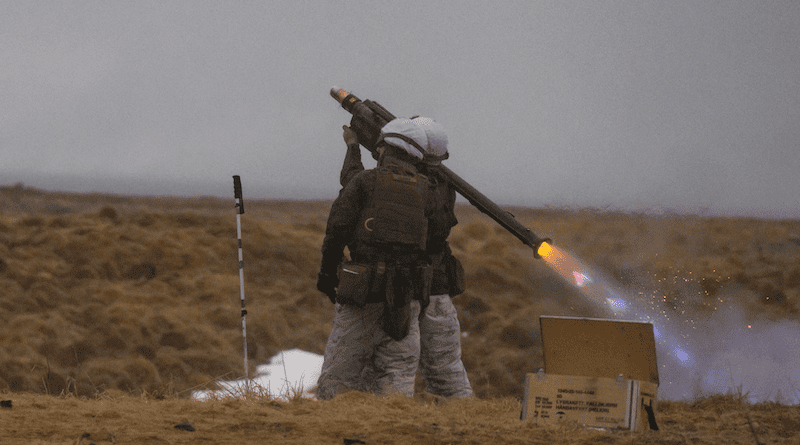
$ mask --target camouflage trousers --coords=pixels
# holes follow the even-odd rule
[[[419,369],[424,381],[427,391],[435,395],[448,398],[462,398],[472,396],[473,392],[461,358],[461,332],[456,309],[451,300],[450,295],[431,295],[429,305],[419,322],[420,342],[420,354]]]
[[[409,396],[413,396],[416,371],[420,352],[419,327],[417,323],[420,308],[418,302],[414,301],[411,305],[411,324],[409,334],[402,341],[396,342],[383,331],[381,321],[384,308],[383,303],[369,304],[362,308],[356,306],[336,304],[334,321],[325,350],[324,359],[317,385],[317,397],[323,400],[332,398],[339,394],[352,390],[371,391],[383,394],[395,392]],[[362,375],[365,368],[371,369],[373,377],[367,385]]]
[[[418,322],[417,328],[411,327],[418,333],[419,344],[411,344],[407,342],[390,342],[386,346],[392,356],[413,357],[418,360],[420,374],[422,375],[426,390],[432,394],[447,398],[463,398],[472,396],[473,392],[461,358],[461,332],[456,309],[448,294],[430,296],[430,303],[425,312]],[[363,378],[366,388],[374,391],[378,371],[368,364],[364,371]],[[408,372],[399,380],[415,382],[417,366],[402,368],[402,372]]]

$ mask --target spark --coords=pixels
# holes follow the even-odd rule
[[[622,299],[618,299],[606,298],[607,303],[615,314],[616,315],[626,312],[628,309],[628,303]]]

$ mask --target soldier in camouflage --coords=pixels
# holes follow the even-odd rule
[[[396,142],[404,139],[413,140],[417,126],[406,119],[386,124],[385,140],[380,143],[378,165],[375,169],[361,171],[350,178],[331,207],[322,248],[322,260],[317,286],[335,305],[335,315],[317,388],[318,397],[325,400],[348,390],[368,390],[361,375],[367,365],[376,370],[374,390],[381,393],[398,392],[412,396],[419,345],[418,320],[421,302],[427,305],[428,291],[425,278],[430,276],[430,262],[425,250],[428,232],[433,211],[425,176],[419,173],[416,166],[424,156],[416,147],[407,148]],[[349,249],[350,259],[342,257],[345,246]]]
[[[409,336],[419,336],[404,342],[390,342],[385,345],[386,353],[404,360],[412,359],[414,365],[418,364],[427,391],[435,395],[447,398],[462,398],[474,395],[461,359],[461,333],[456,310],[451,299],[464,291],[463,270],[459,261],[454,257],[447,241],[450,231],[458,223],[454,211],[455,191],[434,167],[448,156],[446,135],[440,125],[427,118],[414,118],[415,123],[425,131],[425,135],[418,134],[428,155],[417,168],[428,177],[429,199],[432,203],[433,211],[426,245],[427,253],[434,266],[428,304]],[[356,133],[344,126],[343,136],[347,145],[347,152],[340,177],[343,188],[355,175],[364,170]],[[369,361],[362,374],[363,389],[379,391],[381,371]],[[412,365],[397,370],[403,375],[402,381],[413,386],[417,367]],[[409,143],[405,141],[395,141],[400,145]]]

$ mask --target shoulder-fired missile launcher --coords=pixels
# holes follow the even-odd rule
[[[535,257],[541,258],[541,254],[549,249],[549,239],[543,239],[538,237],[529,229],[516,220],[513,214],[504,210],[445,166],[440,164],[435,166],[458,193],[468,200],[471,204],[490,217],[532,249]],[[378,103],[373,101],[360,99],[348,91],[333,87],[330,92],[331,96],[339,102],[345,110],[352,114],[350,128],[356,132],[360,144],[370,151],[377,160],[376,149],[381,130],[385,124],[396,117]]]

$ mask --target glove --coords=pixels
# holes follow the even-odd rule
[[[343,124],[343,138],[347,145],[348,146],[355,145],[359,145],[357,133],[349,127]]]
[[[330,301],[335,304],[336,300],[336,287],[338,287],[339,281],[337,276],[333,274],[329,274],[320,272],[318,275],[317,285],[317,289],[321,292],[327,295]]]

